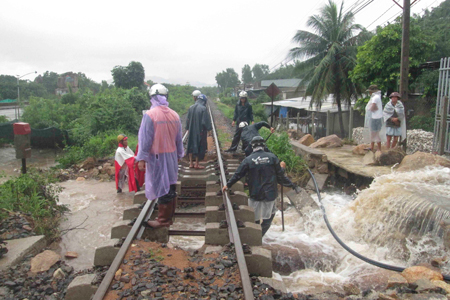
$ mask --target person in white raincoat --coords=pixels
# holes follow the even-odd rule
[[[386,141],[385,130],[385,124],[383,118],[383,110],[381,98],[381,92],[376,85],[371,85],[366,91],[372,96],[366,106],[365,122],[363,135],[365,143],[371,143],[371,151],[374,151],[374,144],[377,143],[379,152],[381,149],[381,143]]]
[[[115,176],[117,193],[121,193],[125,182],[128,178],[129,191],[137,191],[140,189],[136,183],[134,168],[135,161],[135,157],[134,153],[128,146],[127,136],[123,134],[120,134],[117,139],[119,144],[115,156]]]
[[[406,138],[406,126],[405,113],[403,103],[398,99],[401,99],[399,92],[394,92],[388,97],[391,99],[386,105],[383,112],[383,117],[386,124],[387,148],[394,148],[399,141],[399,136],[402,140]],[[392,137],[393,139],[391,144]]]

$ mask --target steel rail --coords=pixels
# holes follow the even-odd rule
[[[183,145],[186,140],[188,135],[188,131],[186,131],[182,139],[182,140]]]
[[[252,287],[242,245],[240,238],[238,229],[231,202],[228,195],[228,191],[223,192],[223,198],[225,206],[225,213],[228,225],[228,230],[229,234],[230,242],[234,243],[235,247],[236,256],[239,268],[243,291],[245,299],[246,300],[254,299]],[[217,156],[220,169],[221,187],[225,186],[227,182],[224,166],[220,151],[216,129],[213,121],[214,119],[211,110],[210,106],[208,104],[208,109],[211,120],[213,135],[216,148]]]
[[[126,253],[131,244],[138,232],[144,229],[141,225],[144,219],[150,211],[150,216],[154,208],[156,201],[147,200],[142,210],[137,219],[126,238],[119,251],[114,259],[101,283],[94,296],[92,300],[102,300],[107,292],[111,284],[116,272],[122,263]]]

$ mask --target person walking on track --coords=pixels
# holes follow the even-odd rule
[[[248,101],[248,95],[246,91],[241,91],[239,95],[240,98],[238,102],[235,107],[234,115],[232,125],[233,126],[237,124],[235,134],[232,141],[232,144],[229,149],[224,152],[232,152],[236,151],[240,141],[242,131],[242,127],[240,126],[242,122],[246,122],[248,124],[253,123],[253,114],[252,107]]]
[[[208,131],[212,131],[212,126],[209,114],[206,107],[207,97],[201,93],[197,98],[196,103],[189,108],[186,123],[186,129],[188,133],[187,153],[189,154],[190,168],[200,169],[204,169],[205,167],[199,165],[199,160],[203,160],[205,156],[207,149],[207,137]],[[195,157],[195,165],[193,160]]]
[[[293,183],[285,174],[283,169],[281,168],[279,159],[272,153],[264,151],[265,145],[264,139],[260,136],[257,136],[252,139],[253,153],[244,159],[232,177],[222,189],[224,192],[243,177],[248,174],[249,186],[249,194],[248,205],[254,209],[255,213],[255,223],[259,224],[261,219],[263,220],[261,224],[262,234],[263,237],[270,227],[276,212],[275,200],[277,199],[278,193],[277,185],[278,183],[284,186],[293,188],[299,194],[300,188]]]
[[[184,156],[184,151],[182,141],[182,135],[181,122],[178,114],[168,107],[168,89],[164,86],[160,84],[155,84],[150,88],[149,92],[151,99],[151,108],[144,114],[138,134],[139,152],[136,158],[140,170],[145,170],[145,194],[147,199],[154,200],[158,199],[158,216],[156,220],[148,222],[144,224],[154,228],[164,227],[168,227],[173,224],[172,219],[174,215],[177,201],[176,187],[176,183],[178,179],[178,160]]]

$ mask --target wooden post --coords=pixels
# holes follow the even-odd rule
[[[352,140],[353,122],[353,117],[354,113],[353,111],[353,107],[350,106],[349,115],[349,135],[348,133],[349,140]]]
[[[409,63],[409,52],[410,46],[409,48],[410,36],[410,0],[403,0],[403,7],[402,30],[402,37],[401,58],[400,81],[400,91],[402,102],[405,103],[408,99],[408,85]]]
[[[287,113],[286,120],[286,126],[287,130],[291,129],[289,127],[290,122],[289,124],[289,116]]]
[[[331,119],[331,114],[329,109],[326,114],[326,136],[329,136],[330,135]]]
[[[300,124],[300,120],[299,117],[300,119],[300,115],[298,112],[297,115],[297,135],[299,132]]]
[[[439,135],[439,149],[438,153],[439,155],[443,155],[445,150],[446,141],[447,121],[448,100],[448,96],[444,96],[441,102],[442,103],[441,110],[441,123]]]
[[[312,112],[311,117],[311,123],[312,125],[311,134],[313,137],[314,139],[315,137],[315,114],[316,113]]]

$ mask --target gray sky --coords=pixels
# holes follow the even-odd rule
[[[246,0],[210,1],[173,1],[169,0],[155,1],[56,1],[2,0],[0,12],[0,74],[22,75],[36,70],[40,75],[48,70],[60,73],[69,71],[82,72],[95,81],[110,80],[112,68],[117,65],[127,65],[131,61],[142,62],[147,77],[158,76],[177,83],[206,84],[215,84],[215,74],[231,66],[241,77],[241,69],[246,64],[252,66],[256,63],[267,64],[272,69],[279,65],[286,57],[289,49],[295,46],[289,42],[298,29],[308,30],[305,24],[310,15],[317,13],[326,0],[310,0],[250,1]],[[356,15],[356,22],[371,30],[401,13],[401,9],[391,0],[375,0]],[[419,0],[412,8],[412,13],[421,13],[423,9],[437,6],[444,0]],[[346,0],[344,7],[350,7],[354,4],[366,2],[368,0]],[[33,74],[22,79],[34,79]]]

